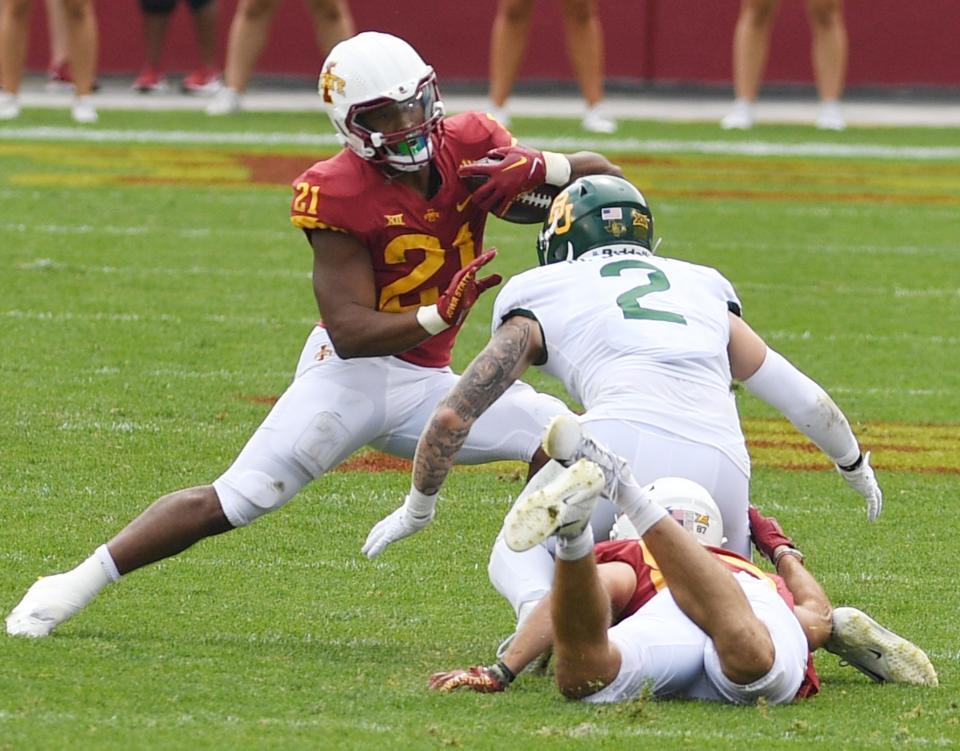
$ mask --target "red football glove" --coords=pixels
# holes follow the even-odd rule
[[[437,311],[444,322],[451,326],[459,324],[465,317],[469,310],[484,291],[501,283],[502,277],[497,273],[481,279],[476,278],[477,271],[492,260],[497,254],[496,248],[490,248],[461,269],[456,273],[447,288],[439,297],[437,303]]]
[[[473,199],[477,206],[487,211],[494,211],[499,215],[506,211],[517,196],[543,184],[546,178],[546,165],[543,154],[539,151],[519,146],[493,148],[486,157],[500,160],[495,162],[466,164],[459,169],[459,176],[487,176],[487,180],[473,192]]]
[[[490,693],[501,692],[505,690],[505,685],[489,668],[481,666],[473,666],[465,670],[461,669],[445,672],[436,673],[431,676],[428,683],[428,688],[446,693],[462,687],[467,687],[474,691],[481,693]]]
[[[791,538],[786,535],[775,518],[763,516],[755,506],[750,505],[748,511],[751,534],[751,539],[759,552],[775,565],[784,552],[780,551],[778,556],[778,549],[783,548],[796,551],[795,555],[802,561],[804,557],[799,552]]]

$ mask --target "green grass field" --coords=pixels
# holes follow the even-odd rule
[[[957,591],[957,499],[960,494],[960,163],[956,129],[854,129],[829,136],[801,127],[770,126],[734,136],[704,124],[625,123],[616,138],[584,143],[571,120],[520,120],[515,132],[528,143],[607,151],[648,195],[663,242],[660,253],[716,266],[737,285],[750,324],[835,396],[873,456],[887,502],[878,524],[868,526],[861,502],[792,426],[748,394],[738,394],[755,463],[753,499],[791,531],[836,604],[855,604],[927,649],[940,674],[939,689],[876,685],[829,654],[818,655],[823,692],[810,702],[775,708],[639,701],[602,709],[563,700],[549,679],[523,676],[505,695],[433,695],[425,687],[431,671],[487,661],[514,621],[486,580],[487,551],[521,479],[514,465],[453,472],[434,525],[370,563],[359,552],[369,527],[401,502],[409,481],[407,472],[336,472],[313,484],[281,512],[126,578],[46,640],[0,639],[0,750],[47,748],[91,749],[768,748],[957,748],[960,744],[960,596]],[[31,111],[0,130],[0,612],[6,613],[38,575],[71,568],[163,492],[212,481],[230,462],[288,381],[316,312],[310,288],[310,248],[287,221],[290,179],[332,149],[328,125],[313,115],[244,115],[217,122],[197,113],[103,113],[97,130],[42,130],[66,125],[62,113]],[[493,221],[486,242],[501,249],[494,268],[507,276],[535,265],[534,229]],[[492,295],[479,303],[460,339],[455,366],[461,369],[486,340]],[[558,385],[536,374],[535,385],[558,394]]]

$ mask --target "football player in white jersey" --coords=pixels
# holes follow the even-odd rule
[[[537,241],[541,266],[516,276],[500,291],[495,305],[491,340],[435,410],[416,448],[411,493],[436,495],[474,421],[532,364],[558,378],[587,411],[580,419],[587,432],[627,460],[638,482],[645,484],[664,476],[683,477],[705,486],[722,511],[727,548],[749,557],[749,459],[731,386],[732,379],[781,412],[829,457],[847,483],[865,499],[868,518],[875,521],[882,508],[882,493],[869,462],[843,414],[826,392],[763,341],[740,317],[741,307],[732,285],[716,269],[653,255],[653,219],[643,194],[625,179],[596,175],[575,180],[557,196]],[[490,578],[521,619],[549,589],[553,571],[552,554],[542,546],[517,554],[499,540],[490,559]],[[381,524],[369,533],[380,548],[401,537]],[[604,539],[610,523],[593,518],[597,539]]]

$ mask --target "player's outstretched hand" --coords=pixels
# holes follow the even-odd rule
[[[862,460],[851,469],[845,469],[838,466],[837,470],[850,487],[862,496],[865,500],[868,519],[872,522],[876,521],[882,510],[883,495],[870,462],[871,451],[862,455]]]
[[[408,509],[408,501],[375,525],[370,531],[362,548],[362,553],[370,559],[375,558],[391,543],[402,539],[416,533],[428,525],[433,519],[435,512],[431,511],[428,515],[421,517],[414,516]]]
[[[749,505],[748,512],[751,538],[758,551],[775,566],[784,548],[797,552],[793,553],[802,559],[792,539],[786,535],[775,518],[763,516],[755,506]]]
[[[542,152],[518,145],[502,147],[491,150],[485,159],[459,167],[460,177],[485,177],[486,181],[473,191],[473,199],[477,206],[487,211],[492,211],[498,208],[504,211],[517,196],[543,184],[546,178],[546,163]]]
[[[467,669],[461,669],[445,672],[439,672],[432,675],[429,680],[428,687],[433,690],[437,690],[445,693],[464,687],[480,693],[492,693],[505,691],[506,686],[490,668],[482,666],[473,666]]]
[[[493,274],[484,278],[477,279],[477,271],[496,257],[497,249],[491,247],[457,272],[444,292],[440,295],[436,305],[438,314],[449,327],[462,322],[470,308],[475,304],[479,296],[485,291],[501,283],[502,277],[498,274]]]

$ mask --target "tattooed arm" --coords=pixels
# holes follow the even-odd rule
[[[376,524],[370,531],[361,552],[372,560],[390,544],[414,534],[428,525],[434,517],[437,493],[476,419],[533,363],[539,361],[543,346],[542,336],[538,322],[515,315],[506,321],[494,334],[487,346],[473,361],[450,392],[440,401],[419,440],[414,461],[413,484],[402,506]]]
[[[414,461],[413,486],[427,495],[437,494],[473,424],[523,373],[532,364],[540,360],[544,344],[540,328],[536,321],[526,317],[514,316],[506,321],[495,333],[483,351],[477,355],[460,378],[457,384],[439,403],[419,440]]]

